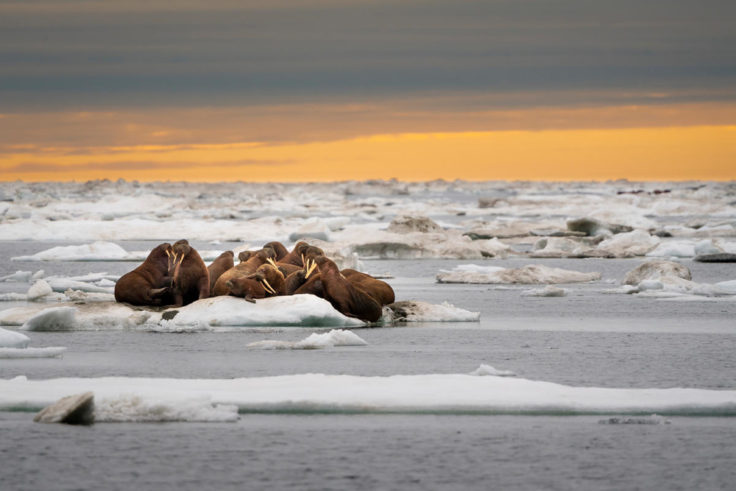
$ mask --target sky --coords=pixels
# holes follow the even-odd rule
[[[224,181],[300,181],[390,178],[409,180],[455,179],[634,180],[736,179],[736,1],[624,0],[495,0],[479,1],[361,0],[179,1],[145,0],[0,0],[0,179],[25,181],[109,179]]]

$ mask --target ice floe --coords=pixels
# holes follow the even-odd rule
[[[254,342],[247,345],[247,348],[260,349],[291,349],[296,350],[315,349],[319,349],[340,346],[366,346],[368,343],[352,331],[341,329],[333,329],[326,333],[313,333],[306,338],[299,341],[294,342],[275,340],[266,340]]]
[[[522,296],[539,297],[563,297],[567,295],[567,290],[550,285],[543,288],[526,290],[522,292]]]
[[[637,294],[669,298],[678,297],[682,295],[691,295],[703,297],[712,297],[736,295],[736,290],[733,286],[731,281],[720,282],[715,284],[698,283],[692,280],[692,274],[687,267],[677,262],[662,260],[651,260],[641,264],[627,273],[622,282],[623,286],[620,293]]]
[[[0,282],[17,282],[26,283],[31,280],[32,274],[30,271],[16,271],[15,273],[7,275],[0,277]]]
[[[19,358],[45,358],[59,356],[67,349],[64,347],[53,347],[41,348],[29,347],[30,338],[22,333],[0,328],[0,359]]]
[[[432,304],[420,301],[398,301],[384,308],[384,322],[388,323],[399,322],[478,322],[480,319],[480,312],[472,312],[455,306],[447,302],[440,304]]]
[[[0,381],[0,410],[17,410],[36,411],[67,395],[92,391],[99,411],[95,416],[101,420],[122,421],[140,420],[151,421],[151,413],[166,415],[159,420],[210,420],[217,417],[208,411],[235,405],[240,413],[254,412],[315,413],[323,412],[372,413],[390,412],[395,413],[559,414],[676,415],[736,415],[736,390],[717,390],[686,388],[616,388],[578,387],[514,377],[478,375],[464,374],[436,374],[373,376],[306,374],[234,379],[135,378],[129,377],[67,378],[32,380],[22,377]],[[226,413],[234,418],[235,408],[222,409],[221,417]],[[100,416],[106,413],[124,416]]]
[[[486,284],[542,284],[587,282],[601,279],[601,274],[597,272],[587,273],[533,264],[524,266],[520,268],[507,268],[469,264],[470,265],[460,265],[449,271],[442,271],[435,276],[439,283],[463,283]]]
[[[0,348],[27,348],[30,341],[29,337],[21,333],[0,328]]]
[[[131,255],[124,249],[118,245],[111,242],[97,241],[90,244],[67,246],[59,246],[51,248],[29,256],[19,256],[10,258],[15,261],[123,261],[132,260]]]

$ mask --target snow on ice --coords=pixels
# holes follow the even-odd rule
[[[229,379],[136,378],[128,377],[68,378],[33,380],[21,377],[0,381],[0,410],[38,410],[67,395],[92,391],[100,411],[95,418],[102,421],[213,420],[235,418],[235,406],[239,412],[353,412],[376,413],[385,412],[446,414],[463,413],[494,414],[587,414],[736,415],[736,391],[684,388],[646,389],[579,387],[494,374],[490,368],[481,367],[473,374],[437,374],[374,376],[307,374]]]

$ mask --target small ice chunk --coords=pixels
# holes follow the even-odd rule
[[[43,297],[53,293],[53,290],[49,284],[43,279],[39,279],[30,287],[27,293],[27,297],[29,301],[34,301],[38,300]]]
[[[52,358],[61,356],[67,349],[66,347],[44,347],[40,348],[29,347],[25,348],[0,348],[0,359],[40,358]]]
[[[61,423],[77,425],[89,425],[94,423],[94,396],[92,392],[85,392],[87,393],[78,394],[65,397],[45,408],[34,417],[34,422],[45,423]]]
[[[540,289],[535,289],[525,290],[522,294],[523,296],[542,297],[563,297],[567,295],[567,290],[562,288],[556,287],[552,285],[549,285],[545,287]]]
[[[248,348],[271,349],[318,349],[337,346],[363,346],[369,344],[352,331],[339,329],[334,331],[334,329],[326,333],[314,333],[302,340],[295,342],[272,340],[267,340],[251,343],[247,345]]]
[[[634,416],[630,417],[612,417],[600,420],[599,419],[599,424],[614,425],[649,425],[670,424],[670,421],[662,416],[655,414],[649,416],[637,417]]]
[[[31,279],[32,281],[36,281],[43,278],[45,275],[45,271],[42,269],[37,271],[32,275]]]
[[[31,271],[16,271],[15,273],[0,277],[0,282],[17,282],[26,283],[30,281],[31,277]]]
[[[30,338],[24,334],[12,331],[6,329],[0,328],[0,348],[27,348],[30,341]]]
[[[52,307],[44,310],[28,319],[23,325],[21,329],[29,331],[63,331],[74,330],[77,326],[75,315],[78,309],[72,307]]]
[[[478,368],[469,374],[475,376],[487,376],[510,377],[514,377],[517,375],[514,372],[505,370],[499,370],[489,365],[485,364],[481,364]]]
[[[470,311],[456,307],[448,302],[444,302],[439,305],[418,301],[400,301],[389,305],[384,308],[384,318],[388,317],[389,321],[398,322],[478,322],[480,319],[480,313]]]

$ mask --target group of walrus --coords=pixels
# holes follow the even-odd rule
[[[163,243],[154,248],[142,264],[117,280],[114,292],[116,301],[141,306],[182,306],[204,298],[228,295],[243,298],[250,302],[269,297],[282,295],[313,294],[329,301],[334,308],[345,315],[373,323],[382,317],[382,306],[395,302],[394,290],[385,282],[353,269],[340,269],[321,249],[304,242],[298,242],[290,252],[278,241],[266,243],[261,249],[239,252],[239,264],[235,265],[233,251],[225,251],[207,267],[199,254],[187,241],[182,239],[173,244]]]

